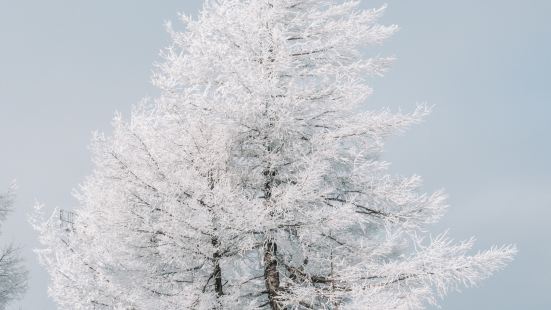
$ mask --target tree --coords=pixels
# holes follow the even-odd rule
[[[162,93],[157,99],[136,105],[128,122],[116,115],[111,138],[96,133],[92,145],[95,169],[78,190],[80,206],[72,220],[57,220],[57,215],[37,226],[44,245],[41,256],[52,277],[50,293],[62,307],[69,309],[345,309],[420,309],[461,285],[472,285],[504,266],[516,252],[513,246],[498,247],[468,256],[473,240],[454,244],[445,234],[429,239],[420,237],[446,210],[444,193],[425,194],[420,190],[421,178],[392,176],[380,155],[386,138],[420,121],[430,110],[422,105],[410,114],[394,114],[388,111],[368,111],[365,102],[371,91],[366,80],[383,74],[393,59],[370,56],[370,48],[392,35],[398,28],[376,23],[384,9],[360,10],[358,1],[286,0],[208,0],[198,18],[183,17],[187,30],[180,32],[168,28],[174,42],[165,52],[153,80]]]
[[[22,260],[19,254],[18,248],[11,244],[10,244],[0,249],[0,309],[5,309],[8,304],[22,296],[26,290],[27,286],[27,272],[22,263]],[[15,194],[14,196],[15,186],[14,184],[7,193],[0,195],[0,225],[6,218],[8,213],[12,211]]]

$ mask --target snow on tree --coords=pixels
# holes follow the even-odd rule
[[[80,204],[72,217],[54,215],[45,222],[36,222],[44,248],[39,253],[52,278],[50,293],[63,309],[420,309],[462,285],[472,286],[510,262],[516,249],[510,245],[468,255],[474,240],[454,243],[445,234],[423,239],[429,225],[439,220],[446,208],[444,193],[422,193],[419,176],[401,177],[391,175],[381,153],[385,139],[418,122],[430,111],[425,105],[408,114],[369,110],[365,100],[372,91],[366,80],[383,74],[393,59],[370,56],[370,48],[381,43],[397,30],[397,26],[383,26],[376,22],[385,9],[361,10],[358,1],[298,0],[207,0],[198,18],[183,17],[187,29],[181,33],[168,27],[174,43],[163,52],[164,62],[159,65],[153,80],[162,93],[158,98],[136,105],[128,122],[116,115],[111,136],[96,133],[92,145],[95,169],[75,194]]]
[[[0,248],[0,309],[5,309],[8,304],[22,296],[26,290],[27,286],[27,272],[22,263],[22,260],[19,254],[18,248],[11,244],[7,245],[7,246]],[[5,220],[7,216],[13,209],[15,185],[12,185],[7,193],[3,194],[0,194],[0,224]]]

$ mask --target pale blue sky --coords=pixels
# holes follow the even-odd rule
[[[436,105],[435,111],[425,123],[390,141],[386,154],[397,174],[419,174],[425,178],[427,190],[445,188],[450,196],[451,210],[433,232],[439,232],[449,227],[451,236],[461,239],[477,235],[479,248],[504,243],[516,243],[520,250],[517,260],[505,270],[475,288],[452,294],[441,303],[443,309],[466,309],[535,310],[551,309],[551,228],[551,116],[549,75],[551,71],[551,0],[471,0],[453,1],[431,0],[408,1],[388,0],[389,7],[383,22],[400,24],[402,30],[383,47],[380,53],[398,56],[398,60],[387,76],[374,82],[375,94],[369,101],[373,107],[387,106],[411,110],[418,101]],[[47,277],[31,251],[38,243],[25,217],[37,199],[51,210],[57,206],[69,208],[75,205],[70,192],[91,170],[90,156],[86,148],[93,130],[110,131],[110,120],[115,109],[127,116],[130,106],[145,96],[153,96],[157,93],[149,84],[152,62],[159,60],[157,52],[169,42],[162,25],[165,20],[176,20],[178,12],[197,13],[202,0],[129,1],[35,0],[0,0],[0,188],[5,188],[11,179],[17,178],[20,187],[16,213],[9,218],[2,240],[14,240],[25,246],[24,253],[31,272],[30,289],[25,299],[11,309],[56,309],[46,294]],[[363,0],[365,7],[379,6],[384,0]]]

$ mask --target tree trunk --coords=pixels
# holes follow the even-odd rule
[[[269,303],[272,310],[279,310],[283,308],[278,304],[277,299],[280,283],[277,259],[277,245],[271,237],[268,237],[264,246],[264,273],[265,283],[268,295]],[[264,197],[268,206],[271,198],[273,180],[276,174],[276,172],[268,168],[263,173],[266,178],[266,180],[264,187]],[[271,148],[268,145],[267,149],[271,152]]]
[[[221,256],[218,250],[213,254],[214,264],[214,268],[213,275],[215,291],[218,296],[222,296],[223,294],[222,274],[220,264],[220,258]],[[216,237],[211,240],[213,241],[212,242],[213,246],[218,247],[219,243],[217,238]]]
[[[278,266],[276,257],[277,253],[277,246],[273,241],[268,241],[265,246],[264,251],[264,273],[265,283],[268,294],[269,303],[272,310],[279,310],[283,308],[278,304],[277,299],[278,292],[280,283],[279,277]]]

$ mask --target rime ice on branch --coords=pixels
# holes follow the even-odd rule
[[[360,10],[358,1],[286,0],[208,0],[197,19],[184,17],[186,32],[169,31],[174,43],[163,52],[163,59],[153,79],[163,94],[155,100],[137,105],[128,122],[117,115],[113,122],[114,132],[109,138],[97,133],[93,143],[95,169],[78,190],[80,205],[70,225],[61,227],[57,215],[37,226],[45,247],[40,254],[53,279],[49,291],[63,309],[419,309],[462,284],[472,285],[504,266],[516,251],[510,245],[468,256],[473,241],[453,243],[444,235],[425,241],[418,237],[443,215],[446,205],[443,192],[427,194],[420,191],[420,177],[396,177],[387,172],[388,164],[380,159],[385,138],[418,122],[430,111],[422,105],[410,114],[394,114],[387,111],[370,111],[365,103],[371,90],[365,81],[371,76],[381,76],[393,59],[366,56],[370,47],[381,43],[396,31],[397,26],[383,26],[376,22],[384,9]]]

